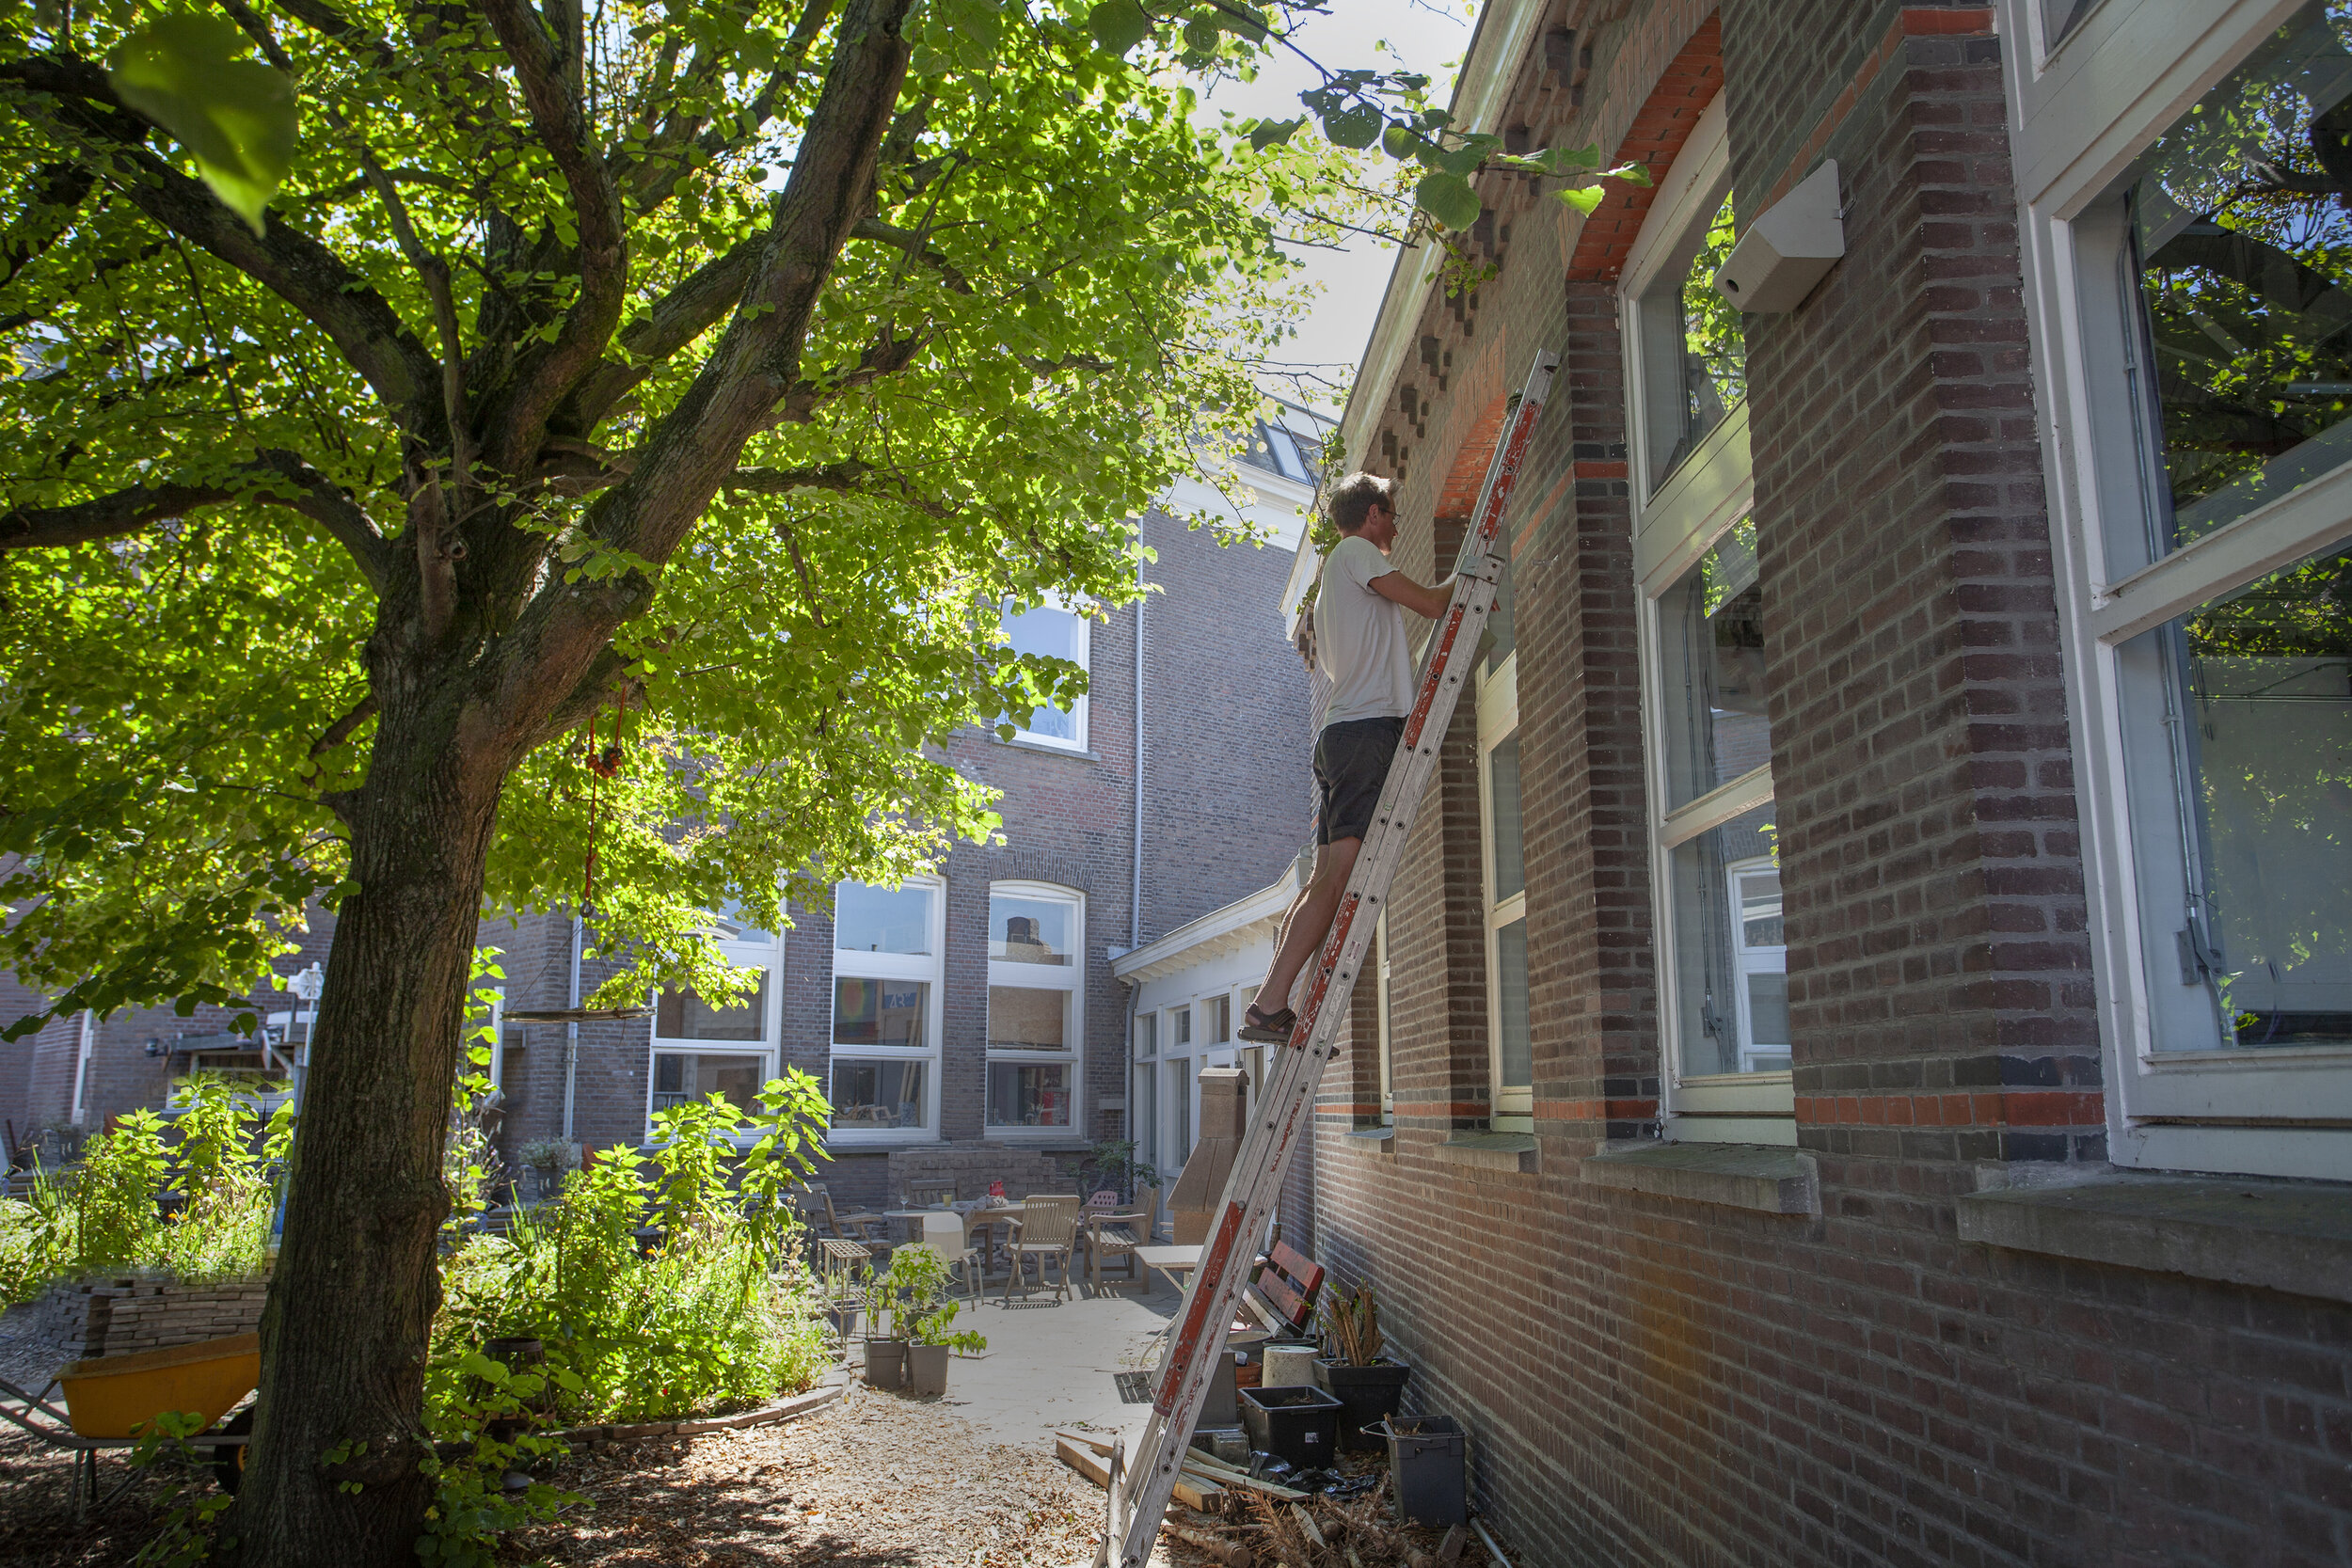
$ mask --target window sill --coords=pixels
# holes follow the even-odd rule
[[[1820,1212],[1817,1164],[1812,1156],[1789,1148],[1764,1145],[1640,1142],[1613,1145],[1581,1162],[1581,1179],[1588,1183],[1679,1199],[1746,1209],[1768,1213],[1815,1215]]]
[[[1457,1133],[1434,1146],[1434,1154],[1438,1163],[1520,1174],[1532,1174],[1540,1170],[1538,1144],[1532,1134],[1514,1132]]]
[[[1393,1124],[1354,1130],[1341,1135],[1341,1147],[1361,1154],[1371,1155],[1393,1153]]]
[[[2102,1166],[2096,1175],[2060,1184],[2013,1185],[1963,1196],[1957,1204],[1960,1240],[2017,1250],[2251,1286],[2352,1304],[2352,1184],[2291,1180],[2122,1174]]]
[[[1031,739],[1018,736],[1009,740],[991,733],[988,737],[993,744],[1007,748],[1053,755],[1088,762],[1102,762],[1101,753],[1089,749]]]

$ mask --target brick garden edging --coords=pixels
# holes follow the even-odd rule
[[[660,1436],[687,1436],[774,1424],[815,1411],[842,1398],[852,1376],[847,1366],[835,1368],[808,1389],[754,1410],[724,1416],[644,1423],[612,1424],[562,1429],[540,1435],[590,1445]]]

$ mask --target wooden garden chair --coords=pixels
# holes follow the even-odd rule
[[[886,1241],[887,1216],[862,1209],[843,1212],[836,1209],[826,1183],[806,1183],[804,1190],[813,1204],[821,1208],[827,1233],[834,1239],[868,1244]]]
[[[1125,1264],[1125,1282],[1150,1284],[1136,1249],[1149,1243],[1156,1216],[1156,1192],[1150,1205],[1124,1212],[1090,1209],[1087,1220],[1087,1243],[1090,1290],[1099,1295],[1104,1287],[1103,1271],[1105,1259]]]
[[[1005,1299],[1009,1305],[1017,1285],[1025,1299],[1032,1292],[1026,1283],[1026,1263],[1034,1258],[1038,1266],[1039,1291],[1047,1285],[1046,1266],[1049,1260],[1058,1260],[1060,1275],[1056,1290],[1057,1301],[1071,1296],[1071,1259],[1080,1227],[1080,1202],[1074,1194],[1036,1196],[1023,1199],[1023,1215],[1013,1222]]]

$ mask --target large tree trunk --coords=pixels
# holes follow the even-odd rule
[[[449,1205],[440,1175],[490,832],[507,759],[462,744],[461,702],[412,689],[381,713],[367,784],[351,812],[357,889],[339,909],[295,1144],[284,1238],[262,1324],[263,1371],[247,1479],[231,1525],[246,1564],[410,1564],[434,1488],[418,1467],[430,1449],[419,1422],[428,1335],[439,1300],[436,1238]]]

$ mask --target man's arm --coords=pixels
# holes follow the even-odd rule
[[[1429,620],[1436,621],[1442,617],[1452,598],[1454,579],[1450,577],[1437,587],[1423,587],[1400,571],[1391,571],[1372,579],[1369,585],[1375,593]]]

